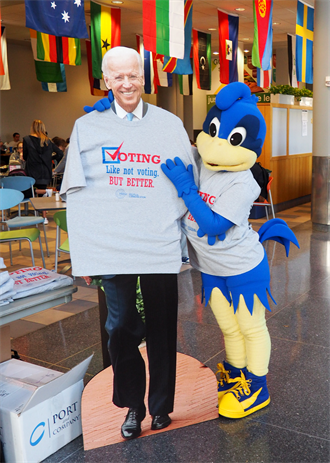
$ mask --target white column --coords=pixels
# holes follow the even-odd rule
[[[313,227],[319,230],[330,231],[330,86],[326,86],[326,77],[330,75],[330,0],[315,0],[314,5],[315,9],[314,14],[314,65],[313,88],[313,162],[312,185],[312,217]]]

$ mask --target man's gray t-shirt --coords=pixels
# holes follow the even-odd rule
[[[171,181],[162,172],[161,165],[166,159],[178,156],[187,164],[194,163],[190,142],[181,120],[169,112],[152,105],[148,105],[148,111],[141,120],[132,122],[118,117],[111,109],[101,113],[94,111],[78,119],[75,123],[71,137],[65,172],[60,193],[67,202],[67,216],[72,272],[76,276],[86,276],[112,274],[179,273],[181,265],[181,252],[180,243],[181,233],[180,220],[187,210]]]
[[[234,223],[232,227],[227,231],[225,240],[221,241],[217,239],[214,245],[210,246],[207,241],[207,235],[201,238],[196,235],[199,227],[188,211],[185,216],[182,223],[183,230],[188,238],[188,248],[191,265],[202,272],[207,274],[226,277],[244,273],[256,267],[262,260],[264,256],[264,250],[259,241],[259,236],[252,228],[248,221],[249,215],[253,201],[260,195],[260,188],[252,175],[250,170],[242,172],[213,172],[201,165],[199,194],[213,211]]]

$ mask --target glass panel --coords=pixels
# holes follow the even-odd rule
[[[272,157],[286,156],[287,132],[287,108],[279,108],[273,107],[272,110],[273,127],[272,128]]]
[[[312,119],[313,111],[309,110],[293,109],[289,109],[289,155],[309,153],[313,152],[312,151]]]

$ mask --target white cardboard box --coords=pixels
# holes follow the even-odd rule
[[[60,372],[18,360],[12,359],[0,364],[0,438],[2,442],[6,463],[38,463],[77,437],[82,433],[81,416],[81,397],[84,386],[83,379],[92,357],[91,356],[64,374]]]

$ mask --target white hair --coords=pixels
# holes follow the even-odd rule
[[[131,48],[120,46],[112,48],[106,52],[103,58],[102,63],[102,71],[104,75],[109,76],[107,71],[111,70],[110,59],[120,57],[127,57],[132,56],[136,57],[140,73],[142,77],[144,74],[143,64],[141,56],[137,51]]]

